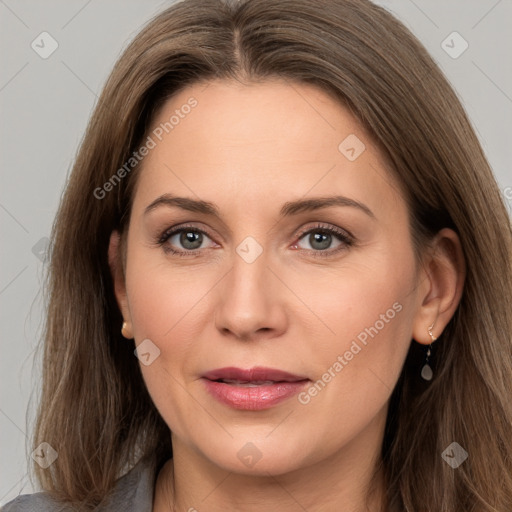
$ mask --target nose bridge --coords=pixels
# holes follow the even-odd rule
[[[253,236],[246,236],[235,248],[231,275],[227,282],[230,289],[227,294],[228,299],[231,297],[235,303],[233,307],[253,309],[265,302],[265,295],[269,289],[268,277],[269,253]]]
[[[257,329],[276,327],[277,319],[283,317],[277,313],[280,307],[272,273],[269,268],[271,264],[269,251],[265,250],[264,246],[252,236],[246,236],[234,249],[231,270],[225,278],[221,287],[218,307],[216,314],[216,321],[218,329],[227,329],[242,337],[250,337]]]

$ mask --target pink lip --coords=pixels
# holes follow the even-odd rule
[[[269,368],[257,367],[250,369],[243,369],[231,367],[226,367],[207,372],[202,377],[208,392],[219,401],[236,409],[249,410],[261,410],[269,408],[298,393],[310,381],[307,377],[295,375],[284,371]],[[235,380],[247,383],[257,383],[253,386],[249,387],[234,383],[219,382],[220,379]],[[257,384],[262,381],[272,381],[272,383]]]

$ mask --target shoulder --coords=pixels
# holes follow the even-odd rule
[[[142,459],[126,474],[119,479],[103,505],[100,504],[96,510],[100,512],[112,512],[116,511],[123,512],[152,512],[154,487],[157,471],[155,461],[151,459]],[[20,495],[2,507],[0,512],[77,512],[76,508],[71,505],[56,501],[45,491],[32,494]]]
[[[114,488],[106,500],[95,511],[100,512],[152,512],[154,491],[155,483],[157,475],[157,467],[155,458],[149,457],[141,460],[126,474],[118,480]]]
[[[49,494],[45,492],[40,492],[32,494],[20,495],[2,507],[1,512],[62,512],[75,511],[71,507],[53,500]]]

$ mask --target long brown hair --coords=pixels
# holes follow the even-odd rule
[[[466,283],[460,305],[440,340],[434,346],[435,377],[428,385],[419,381],[418,344],[413,341],[391,400],[382,452],[389,511],[447,511],[510,512],[512,508],[512,261],[512,236],[509,216],[486,158],[456,94],[419,41],[387,11],[366,0],[183,0],[156,16],[131,43],[114,67],[95,108],[60,205],[52,231],[46,292],[48,313],[45,329],[42,395],[35,428],[34,448],[44,441],[57,450],[59,459],[46,470],[33,464],[40,485],[58,499],[90,509],[108,495],[117,478],[144,456],[154,456],[160,465],[172,455],[169,429],[155,408],[143,382],[133,344],[120,336],[122,319],[114,295],[107,254],[110,233],[115,229],[126,232],[139,164],[119,179],[112,179],[144,141],[157,108],[174,93],[192,83],[214,79],[234,79],[246,83],[281,77],[291,82],[313,84],[336,96],[364,125],[389,161],[404,191],[417,255],[436,232],[450,226],[460,237],[467,266]],[[454,471],[440,455],[454,441],[468,452],[469,458]]]

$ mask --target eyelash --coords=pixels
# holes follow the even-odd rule
[[[326,258],[338,253],[354,245],[355,241],[353,236],[347,232],[334,227],[327,227],[321,224],[317,225],[300,232],[297,239],[298,241],[308,234],[315,233],[319,233],[333,235],[339,238],[342,243],[339,247],[333,250],[306,250],[312,252],[314,257]],[[163,232],[156,240],[157,245],[162,247],[165,252],[181,257],[189,257],[198,255],[202,249],[183,251],[178,251],[169,247],[163,247],[167,240],[177,233],[186,232],[194,232],[203,234],[212,239],[208,232],[191,225],[179,225],[181,226],[171,228]]]

